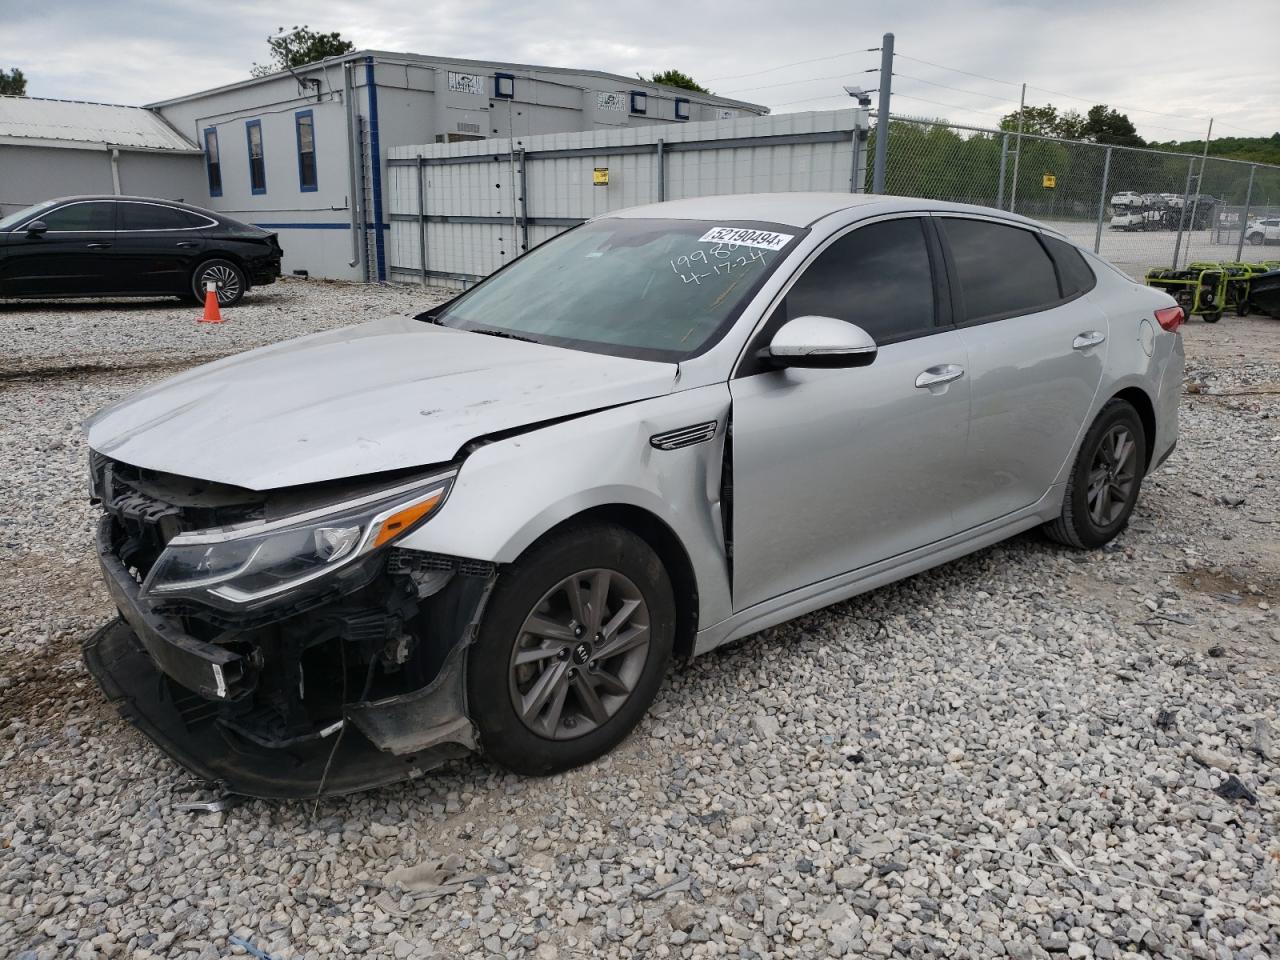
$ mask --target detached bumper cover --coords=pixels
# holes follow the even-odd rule
[[[423,669],[422,679],[395,692],[334,702],[328,720],[298,722],[280,737],[253,720],[269,707],[299,712],[303,682],[300,661],[282,665],[297,668],[297,686],[287,686],[289,702],[282,703],[280,686],[264,691],[261,682],[264,657],[282,657],[278,644],[267,654],[262,642],[286,629],[307,638],[335,623],[347,625],[336,642],[350,645],[354,657],[364,609],[328,605],[286,621],[228,631],[235,645],[201,639],[186,632],[180,619],[158,614],[140,597],[137,581],[113,551],[109,519],[99,526],[97,546],[105,583],[121,617],[90,635],[82,645],[87,667],[120,713],[197,778],[221,783],[229,792],[264,798],[298,798],[349,793],[406,779],[476,750],[477,744],[465,703],[465,655],[495,578],[492,569],[460,572],[457,560],[413,554],[393,557],[386,575],[406,579],[422,566],[426,577],[447,577],[447,584],[416,607],[425,634],[436,641],[439,662]],[[309,691],[340,667],[336,658],[313,666],[319,673],[305,684]]]
[[[262,798],[293,799],[314,797],[323,788],[323,795],[338,795],[372,788],[410,778],[470,752],[464,745],[448,742],[410,754],[395,754],[380,750],[349,722],[326,777],[325,772],[338,732],[282,748],[263,747],[240,736],[211,717],[210,702],[170,681],[158,668],[130,625],[118,619],[93,633],[83,644],[84,660],[106,695],[124,717],[141,730],[167,754],[201,780],[221,783],[229,792]]]

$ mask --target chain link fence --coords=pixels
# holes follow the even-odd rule
[[[1280,258],[1280,230],[1262,222],[1280,216],[1280,167],[1147,149],[1102,145],[895,116],[889,122],[885,181],[887,193],[978,204],[1012,211],[1045,222],[1139,279],[1152,267],[1174,267],[1197,261],[1233,262]],[[871,133],[868,154],[873,156],[880,123]]]

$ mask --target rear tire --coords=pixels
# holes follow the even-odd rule
[[[197,302],[203,303],[205,299],[206,282],[215,282],[219,306],[228,307],[237,304],[243,297],[248,287],[245,275],[239,266],[227,259],[217,258],[201,262],[194,270],[192,276],[192,295]]]
[[[1102,409],[1084,438],[1068,479],[1061,514],[1044,527],[1046,534],[1059,543],[1079,549],[1096,549],[1113,539],[1126,525],[1138,498],[1146,468],[1146,445],[1145,430],[1135,408],[1125,400],[1112,399]]]
[[[1262,245],[1265,241],[1265,238],[1263,234],[1252,234],[1247,238],[1251,245],[1258,246]]]
[[[676,619],[674,592],[659,558],[644,540],[619,525],[595,524],[559,533],[536,546],[500,575],[467,658],[468,713],[478,729],[483,753],[516,774],[546,775],[594,761],[620,743],[638,723],[656,696],[672,653]]]
[[[1213,324],[1218,322],[1222,316],[1222,312],[1215,312],[1202,315],[1202,318],[1205,323]]]

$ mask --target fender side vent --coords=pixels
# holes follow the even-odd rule
[[[708,422],[667,431],[651,436],[650,442],[653,447],[660,450],[673,450],[712,440],[716,432],[718,421],[713,420]]]

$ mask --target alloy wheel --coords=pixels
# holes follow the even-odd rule
[[[1134,493],[1137,469],[1136,444],[1132,433],[1125,424],[1115,424],[1104,434],[1094,454],[1089,474],[1087,501],[1092,522],[1101,529],[1112,525],[1123,513]]]
[[[598,568],[573,573],[547,592],[526,617],[513,648],[509,671],[509,691],[514,711],[528,729],[542,737],[558,740],[575,739],[601,727],[626,703],[643,673],[650,646],[650,616],[644,597],[632,581],[617,571]]]
[[[200,271],[197,287],[197,292],[202,299],[208,282],[214,282],[217,296],[220,305],[226,305],[234,302],[241,292],[241,281],[235,270],[230,266],[218,263]]]

